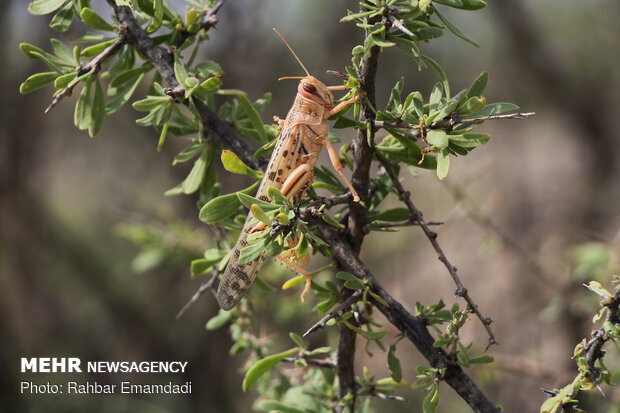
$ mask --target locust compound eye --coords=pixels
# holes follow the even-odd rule
[[[303,85],[302,86],[304,91],[310,94],[314,94],[315,95],[317,94],[317,90],[315,86],[311,84],[307,83],[303,83]]]

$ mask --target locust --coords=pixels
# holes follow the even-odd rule
[[[314,166],[323,147],[327,148],[332,165],[349,189],[355,202],[359,202],[359,196],[343,172],[338,155],[328,138],[327,118],[341,111],[361,98],[361,94],[335,105],[331,90],[347,90],[347,85],[327,86],[311,75],[281,34],[274,28],[275,32],[282,40],[305,72],[306,76],[291,76],[278,79],[300,79],[295,100],[284,121],[278,119],[281,129],[264,176],[259,186],[256,196],[260,200],[272,202],[267,191],[270,186],[276,188],[289,200],[302,196],[314,180]],[[230,259],[225,269],[217,291],[217,301],[222,309],[228,310],[234,307],[247,292],[265,258],[264,253],[251,262],[239,266],[239,259],[242,249],[249,245],[248,236],[267,227],[264,223],[254,223],[253,214],[249,212]],[[282,256],[276,257],[306,277],[306,286],[302,294],[302,301],[311,284],[311,275],[293,262]]]

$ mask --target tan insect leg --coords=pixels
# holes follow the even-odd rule
[[[331,143],[326,138],[325,145],[327,148],[331,162],[333,166],[336,171],[341,177],[353,195],[354,199],[354,202],[359,202],[360,199],[356,191],[353,187],[351,183],[342,171],[342,167],[340,163],[339,157]]]
[[[347,86],[343,84],[344,85],[328,86],[327,89],[332,90],[346,90],[348,88]]]
[[[288,260],[279,255],[275,257],[298,272],[306,278],[306,283],[303,291],[300,297],[301,301],[304,302],[305,296],[309,290],[311,285],[312,277],[309,273],[299,266],[293,262]]]
[[[345,108],[349,104],[357,102],[363,95],[359,94],[354,97],[340,103],[329,111],[327,117],[329,117],[339,112]]]

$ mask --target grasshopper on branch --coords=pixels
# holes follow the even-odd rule
[[[300,79],[295,100],[284,121],[279,121],[281,130],[264,176],[255,197],[265,201],[271,201],[266,190],[271,186],[280,190],[286,198],[291,199],[302,195],[314,179],[313,169],[323,147],[327,148],[332,165],[348,187],[355,202],[359,202],[359,196],[343,172],[338,155],[328,139],[328,130],[327,119],[361,98],[361,93],[335,106],[331,90],[346,90],[346,85],[327,86],[312,76],[280,33],[273,29],[284,42],[307,75],[303,77],[286,77],[278,79]],[[265,228],[265,223],[253,224],[251,211],[246,220],[229,262],[225,270],[217,291],[217,301],[222,309],[228,310],[234,307],[247,292],[265,258],[264,253],[251,262],[239,265],[241,250],[248,245],[248,236]],[[311,275],[293,262],[278,255],[278,258],[306,277],[306,285],[301,299],[310,288]]]

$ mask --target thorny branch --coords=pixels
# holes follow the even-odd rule
[[[586,364],[590,372],[592,381],[598,385],[598,381],[600,374],[600,368],[595,366],[596,361],[604,356],[605,353],[602,348],[605,342],[610,339],[603,327],[592,332],[592,338],[587,343],[584,350],[586,354]],[[620,323],[620,319],[618,316],[618,310],[620,306],[620,291],[617,291],[614,296],[603,300],[603,305],[608,308],[606,320],[610,322],[614,325],[618,325]]]
[[[437,234],[431,230],[428,225],[424,220],[421,212],[414,205],[409,192],[405,190],[389,162],[380,154],[376,152],[376,156],[386,170],[399,194],[401,201],[404,202],[410,211],[415,221],[418,222],[437,254],[439,259],[445,266],[457,286],[456,295],[464,298],[468,304],[468,306],[478,317],[484,326],[489,336],[489,339],[487,348],[494,344],[498,344],[490,325],[493,321],[489,318],[482,315],[477,306],[462,283],[457,273],[457,268],[450,263],[439,244],[437,240]]]
[[[319,237],[329,244],[336,260],[343,269],[360,278],[370,280],[370,285],[374,293],[380,296],[388,305],[369,297],[372,302],[401,333],[410,340],[433,367],[448,369],[442,379],[452,387],[469,405],[476,412],[499,412],[496,406],[491,402],[462,369],[454,357],[446,353],[443,349],[433,347],[434,340],[427,328],[424,319],[415,316],[410,313],[382,287],[353,250],[348,242],[343,239],[341,233],[335,228],[328,225],[317,216],[317,211],[312,209],[305,209],[302,219],[316,226]]]

